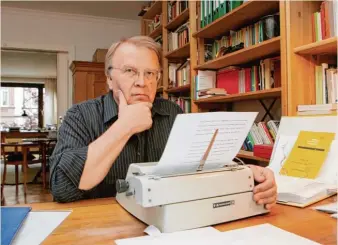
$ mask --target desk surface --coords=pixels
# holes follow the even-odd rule
[[[127,212],[116,202],[114,198],[104,198],[106,199],[85,200],[72,203],[59,204],[54,202],[48,203],[38,203],[29,205],[33,211],[44,210],[72,210],[72,212],[68,217],[42,244],[46,245],[57,244],[115,244],[114,240],[118,239],[146,235],[142,232],[147,226],[135,218]],[[322,244],[337,244],[337,220],[333,218],[328,214],[310,209],[314,206],[335,201],[337,197],[332,197],[304,209],[281,205],[276,205],[272,211],[268,214],[231,222],[214,226],[217,230],[224,231],[265,223],[269,223],[280,228],[312,240]]]

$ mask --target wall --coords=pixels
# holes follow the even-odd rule
[[[57,57],[56,53],[35,52],[23,51],[1,51],[1,78],[7,77],[26,78],[56,78],[57,64]]]
[[[58,13],[45,12],[2,7],[1,12],[1,24],[2,46],[6,46],[6,43],[12,43],[39,44],[52,46],[75,47],[75,60],[87,61],[91,61],[94,53],[97,48],[108,48],[112,42],[119,40],[122,37],[126,37],[140,34],[140,22],[133,20],[124,20],[102,17],[96,17]]]
[[[1,46],[5,48],[11,47],[37,50],[36,49],[64,51],[68,51],[68,62],[67,67],[69,67],[72,60],[85,61],[92,61],[92,56],[97,48],[109,48],[112,43],[123,37],[127,37],[140,34],[140,22],[135,20],[116,19],[112,18],[65,14],[61,13],[44,12],[32,10],[1,7]],[[64,72],[57,68],[57,74],[62,74],[61,78],[68,76],[68,79],[58,80],[58,89],[62,88],[63,93],[58,94],[58,116],[63,116],[68,108],[72,105],[72,75],[68,68],[68,74],[65,76]],[[56,63],[64,65],[64,62],[59,62],[59,55]]]

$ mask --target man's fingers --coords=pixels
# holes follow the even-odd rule
[[[258,201],[258,204],[272,204],[276,202],[277,195],[275,195],[268,198],[265,198]]]
[[[266,204],[265,207],[267,210],[271,210],[273,206],[275,206],[276,203],[272,203],[270,204]]]
[[[273,187],[263,192],[258,193],[254,195],[254,199],[255,201],[259,201],[261,199],[267,198],[275,195],[276,194],[276,190],[277,190],[276,186]]]
[[[122,108],[128,105],[123,93],[120,89],[118,92],[119,106],[119,108]]]
[[[264,169],[260,167],[250,165],[250,167],[253,173],[253,178],[254,176],[255,181],[259,182],[263,182],[265,180]]]
[[[263,181],[265,182],[261,183],[254,187],[253,191],[254,193],[263,192],[271,188],[275,185],[273,181],[271,180],[267,181]]]

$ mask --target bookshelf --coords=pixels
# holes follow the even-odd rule
[[[199,104],[212,103],[223,103],[239,101],[244,101],[261,99],[270,98],[280,97],[281,95],[281,88],[273,88],[273,89],[257,91],[238,94],[229,95],[223,96],[219,96],[208,98],[204,98],[197,100],[195,100],[195,103]]]
[[[242,5],[236,8],[232,11],[226,14],[222,17],[218,19],[204,27],[196,31],[193,35],[193,37],[198,38],[214,38],[227,32],[241,27],[260,18],[262,16],[267,15],[273,13],[277,11],[279,7],[278,1],[264,1],[264,4],[262,4],[262,1],[251,0],[242,4]]]
[[[337,37],[332,37],[330,38],[315,42],[309,44],[294,48],[294,52],[297,54],[302,55],[322,55],[326,54],[331,55],[337,55],[337,41],[338,41]]]
[[[268,105],[272,100],[272,105],[278,109],[274,119],[278,120],[283,116],[297,116],[297,105],[311,105],[316,104],[316,77],[315,72],[316,66],[326,62],[332,65],[337,65],[337,36],[326,37],[318,41],[314,41],[313,16],[315,12],[321,11],[322,1],[266,1],[250,0],[242,3],[233,9],[211,21],[201,25],[203,6],[203,1],[188,1],[188,6],[168,22],[168,11],[174,1],[162,1],[162,7],[153,5],[151,12],[143,16],[154,16],[155,9],[162,13],[161,34],[163,38],[163,83],[158,91],[165,99],[173,94],[177,96],[190,96],[192,113],[217,110],[233,110],[243,111],[243,106],[239,110],[236,104],[245,104],[244,109],[252,110],[251,106],[256,101]],[[254,90],[222,96],[196,99],[196,79],[199,71],[217,71],[229,66],[250,67],[263,60],[272,58],[280,56],[280,80],[278,86],[266,89],[261,87]],[[215,40],[221,40],[222,36],[230,36],[233,31],[237,31],[255,24],[259,21],[265,21],[267,16],[275,15],[277,12],[279,21],[278,34],[263,40],[249,44],[243,48],[206,60],[205,57],[207,45],[214,45]],[[181,86],[169,88],[169,64],[173,62],[184,62],[188,57],[190,61],[190,80],[188,84]],[[189,21],[189,42],[174,50],[168,52],[168,34]],[[269,159],[261,158],[254,156],[249,152],[242,151],[237,157],[269,163]],[[266,108],[254,108],[260,113],[266,113]]]
[[[262,57],[265,57],[269,55],[277,55],[280,51],[280,37],[276,37],[269,40],[265,41],[247,48],[242,49],[225,55],[220,57],[196,66],[195,69],[200,70],[212,69],[213,70],[220,69],[227,66],[234,65],[238,65],[244,63],[248,63],[251,61],[256,60]]]

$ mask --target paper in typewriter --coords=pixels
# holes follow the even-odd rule
[[[167,143],[165,149],[159,162],[152,173],[159,176],[196,172],[201,160],[203,157],[216,130],[219,130],[204,166],[204,170],[214,169],[219,168],[227,164],[230,164],[241,148],[257,115],[257,112],[210,112],[205,113],[181,114],[177,116],[172,129]]]

